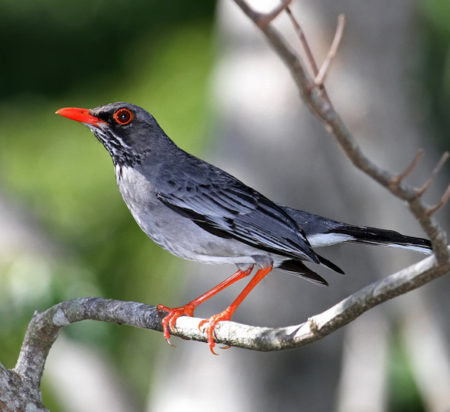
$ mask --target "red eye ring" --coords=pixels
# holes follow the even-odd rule
[[[133,114],[130,110],[125,108],[121,108],[114,113],[113,116],[114,119],[118,124],[123,125],[129,124],[134,118]]]

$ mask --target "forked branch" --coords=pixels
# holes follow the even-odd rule
[[[336,56],[343,37],[345,25],[345,15],[342,14],[338,16],[338,22],[334,38],[331,45],[328,53],[320,69],[315,77],[314,82],[317,86],[323,85],[330,69],[333,61]]]
[[[258,27],[263,28],[270,24],[280,13],[288,7],[292,0],[281,0],[280,4],[275,9],[268,13],[261,13],[257,12],[250,7],[244,0],[234,0],[242,9],[246,11],[246,14],[251,15],[251,19],[256,23]]]
[[[431,185],[434,180],[436,176],[440,171],[443,166],[446,162],[448,160],[449,154],[448,152],[445,152],[442,156],[440,160],[432,172],[432,173],[429,178],[422,187],[415,190],[418,197],[422,196]]]
[[[402,181],[414,170],[417,165],[419,161],[423,156],[425,152],[423,149],[419,149],[416,155],[413,160],[410,164],[401,174],[392,176],[391,180],[391,184],[393,185],[397,185]]]
[[[439,265],[447,265],[450,256],[447,247],[446,234],[433,218],[433,213],[444,205],[450,195],[446,191],[439,202],[431,208],[422,201],[421,196],[431,183],[439,170],[438,166],[424,186],[418,189],[405,182],[404,178],[411,171],[407,169],[400,177],[378,166],[363,153],[356,140],[334,108],[327,94],[322,92],[321,88],[316,86],[317,77],[313,71],[314,77],[308,73],[307,66],[300,55],[295,52],[279,32],[269,24],[263,27],[258,26],[261,31],[290,71],[304,102],[314,115],[319,118],[326,128],[335,138],[353,165],[368,175],[387,189],[398,198],[407,202],[410,209],[431,240]],[[334,59],[342,36],[344,24],[342,17],[329,54]],[[253,9],[243,0],[235,0],[236,3],[248,17],[256,23],[253,17]],[[295,28],[299,32],[299,23],[294,17],[291,10],[287,11]],[[413,170],[418,160],[419,154],[409,169]],[[302,42],[308,44],[306,37],[300,27],[303,38]],[[324,72],[328,71],[329,64],[325,64]],[[312,57],[307,57],[310,64]],[[438,165],[442,166],[445,159]],[[322,86],[324,82],[319,82]]]

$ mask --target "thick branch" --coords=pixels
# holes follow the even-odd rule
[[[447,273],[450,269],[450,265],[436,266],[435,257],[428,257],[420,262],[365,287],[323,312],[311,317],[305,322],[297,325],[280,328],[253,327],[232,322],[223,322],[218,324],[215,331],[216,340],[227,345],[262,351],[272,351],[297,348],[318,340],[349,323],[370,309],[379,304],[415,289]],[[204,335],[198,329],[199,318],[178,318],[176,325],[176,334],[181,337],[204,341]]]
[[[158,313],[154,307],[142,303],[128,302],[98,298],[80,298],[60,303],[41,313],[35,312],[27,330],[17,363],[13,371],[32,382],[35,386],[39,387],[41,378],[48,353],[57,336],[60,329],[73,323],[88,319],[158,330],[162,330]]]
[[[272,351],[299,347],[319,339],[350,322],[369,309],[396,296],[417,288],[449,271],[450,264],[437,266],[434,257],[428,257],[420,262],[363,288],[324,312],[309,318],[307,322],[298,325],[281,328],[270,328],[256,327],[229,322],[220,322],[215,331],[217,341],[229,345],[261,351]],[[112,300],[100,298],[80,298],[58,304],[41,313],[35,313],[29,325],[14,372],[33,383],[33,386],[39,387],[47,355],[60,329],[73,323],[88,319],[127,325],[161,331],[160,317],[155,307],[141,303]],[[206,341],[206,335],[197,328],[201,319],[182,317],[177,320],[174,335],[195,340]]]
[[[41,394],[39,386],[16,373],[15,371],[7,370],[0,362],[0,411],[5,412],[25,411],[42,412],[49,412],[43,405],[41,399]]]

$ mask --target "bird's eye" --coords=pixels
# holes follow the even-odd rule
[[[134,118],[133,114],[130,110],[125,108],[121,108],[114,113],[113,116],[114,119],[118,124],[123,125],[129,124],[133,119]]]

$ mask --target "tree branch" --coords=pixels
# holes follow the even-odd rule
[[[268,13],[261,13],[257,12],[250,7],[244,0],[235,0],[236,3],[248,14],[258,27],[263,28],[269,24],[284,10],[288,7],[292,0],[281,0],[280,5],[275,8],[275,9]]]
[[[338,21],[336,31],[328,53],[319,71],[315,76],[314,83],[318,86],[323,85],[331,67],[332,62],[336,56],[343,37],[344,30],[345,26],[345,16],[342,14],[338,16]]]
[[[415,289],[441,276],[450,270],[450,264],[437,266],[435,257],[431,256],[417,263],[365,287],[321,313],[310,317],[306,322],[296,325],[280,328],[272,328],[256,327],[230,322],[219,323],[215,331],[216,342],[238,347],[261,351],[274,351],[297,348],[318,340],[349,323],[370,309],[379,304]],[[177,320],[175,334],[181,337],[204,341],[206,336],[197,329],[200,319],[183,317]]]
[[[408,167],[401,173],[392,177],[391,182],[391,184],[396,185],[406,178],[415,168],[417,165],[419,161],[423,156],[425,152],[423,149],[419,149],[415,157]]]
[[[305,322],[297,325],[280,328],[257,327],[230,322],[219,323],[215,331],[217,342],[238,347],[262,351],[272,351],[299,347],[319,339],[350,322],[366,311],[381,303],[417,288],[449,271],[450,265],[437,265],[433,255],[417,263],[365,287],[323,312],[311,317]],[[133,302],[129,302],[100,298],[79,298],[60,303],[41,313],[35,312],[27,330],[17,363],[14,369],[16,373],[39,387],[47,355],[60,329],[73,323],[85,320],[95,320],[161,331],[161,318],[155,306]],[[206,334],[198,329],[200,318],[182,317],[177,320],[173,334],[180,337],[199,341],[206,341]]]
[[[99,298],[80,298],[60,303],[41,313],[35,312],[28,327],[16,366],[14,371],[39,386],[48,352],[56,339],[60,329],[73,323],[85,320],[95,320],[157,330],[162,330],[158,313],[155,307],[143,303],[129,302]]]
[[[129,302],[100,298],[79,298],[60,303],[41,313],[35,312],[28,326],[16,366],[13,370],[6,370],[0,363],[0,406],[6,405],[3,410],[18,410],[10,406],[13,400],[20,400],[22,406],[32,403],[40,410],[45,411],[40,398],[40,382],[48,354],[57,337],[59,330],[73,323],[85,320],[94,320],[162,331],[160,315],[155,306],[133,302]],[[318,340],[347,324],[378,304],[415,289],[450,271],[450,264],[437,265],[433,255],[423,260],[394,274],[365,287],[323,312],[313,316],[301,324],[279,328],[256,327],[232,322],[220,322],[215,330],[216,341],[227,345],[260,351],[276,351],[297,348]],[[200,318],[182,317],[177,319],[173,335],[199,341],[206,341],[207,337],[199,328]]]
[[[305,104],[315,116],[319,118],[326,128],[334,137],[353,165],[368,175],[383,186],[398,198],[407,202],[411,211],[431,240],[434,252],[440,265],[445,265],[449,262],[450,256],[447,246],[446,234],[433,218],[433,214],[439,207],[429,208],[421,199],[422,193],[418,193],[417,189],[406,183],[402,179],[398,180],[398,176],[378,166],[363,153],[354,137],[330,102],[316,86],[314,79],[308,72],[307,67],[301,56],[295,52],[279,32],[269,24],[264,26],[258,25],[254,17],[254,12],[244,0],[233,0],[242,10],[258,27],[290,71]],[[444,204],[447,198],[445,193],[437,205]],[[262,18],[260,13],[258,19]]]

